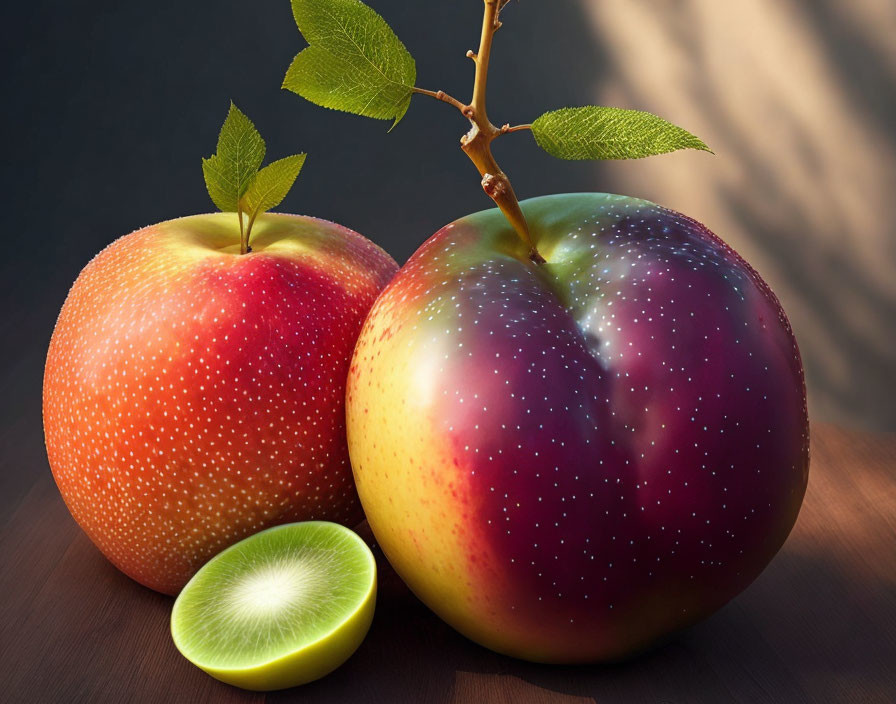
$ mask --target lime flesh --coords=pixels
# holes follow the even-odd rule
[[[188,660],[217,679],[245,689],[268,690],[285,688],[316,680],[338,667],[357,649],[370,627],[376,598],[376,566],[371,550],[357,534],[338,524],[315,521],[278,526],[261,532],[224,550],[200,569],[179,594],[172,611],[171,630],[176,647]]]

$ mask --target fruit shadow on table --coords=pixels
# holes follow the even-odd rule
[[[474,644],[443,623],[410,593],[376,547],[375,552],[380,570],[380,590],[377,613],[370,635],[347,665],[325,679],[301,688],[267,695],[267,701],[353,701],[363,692],[366,701],[385,702],[522,701],[572,698],[599,701],[654,701],[665,694],[689,701],[722,701],[744,698],[749,701],[816,701],[818,692],[835,693],[824,682],[862,681],[874,692],[876,674],[881,672],[883,657],[873,642],[857,636],[872,631],[871,614],[885,612],[887,584],[861,584],[862,599],[856,599],[857,585],[834,555],[815,552],[812,543],[795,538],[747,591],[713,617],[653,649],[627,661],[605,665],[559,666],[533,664],[500,655]],[[846,641],[852,645],[833,657],[830,651]],[[809,680],[817,684],[810,692],[805,685]]]
[[[364,689],[365,701],[387,702],[524,701],[555,701],[548,693],[557,693],[556,701],[660,701],[667,694],[671,701],[815,701],[828,682],[863,681],[874,691],[874,679],[884,665],[875,644],[856,635],[871,630],[870,615],[885,609],[887,586],[862,584],[863,599],[855,599],[856,585],[829,555],[812,553],[811,546],[788,544],[779,557],[746,592],[706,621],[674,637],[667,643],[630,660],[606,665],[558,666],[529,663],[496,654],[464,638],[438,619],[410,593],[378,552],[380,567],[380,593],[378,609],[370,635],[352,659],[330,677],[302,688],[268,695],[268,701],[351,701]],[[846,642],[852,645],[834,658],[830,651]],[[809,692],[805,685],[810,680],[817,684]],[[812,632],[803,625],[814,624]]]

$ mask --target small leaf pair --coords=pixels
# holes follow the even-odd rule
[[[257,216],[281,203],[294,183],[306,159],[306,154],[293,155],[273,162],[261,169],[266,150],[265,142],[249,118],[232,103],[219,135],[216,154],[201,161],[207,189],[213,202],[221,211],[239,213],[244,252],[248,250],[248,237]],[[244,229],[243,217],[244,213],[248,220]]]

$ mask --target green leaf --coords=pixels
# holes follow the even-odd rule
[[[647,112],[608,107],[591,107],[568,108],[546,113],[537,119],[532,125],[532,131],[539,146],[554,157],[570,160],[601,159],[635,159],[685,149],[711,150],[697,137],[657,116]]]
[[[397,125],[407,111],[416,81],[416,64],[406,48],[381,16],[359,0],[292,0],[292,8],[297,26],[310,46],[296,56],[284,78],[283,87],[318,105],[378,119],[394,120]]]
[[[219,135],[216,154],[207,159],[202,160],[203,171],[209,195],[217,207],[223,211],[238,211],[239,201],[249,186],[263,160],[265,153],[265,143],[251,121],[231,102],[230,108]]]
[[[241,203],[244,211],[252,218],[279,205],[292,187],[306,159],[305,153],[291,156],[273,162],[266,166],[257,173],[242,198]]]

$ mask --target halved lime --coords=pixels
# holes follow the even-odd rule
[[[256,534],[226,549],[207,563],[186,585],[175,602],[171,619],[171,630],[176,647],[188,660],[219,680],[248,690],[274,690],[306,683],[326,675],[347,660],[362,642],[372,622],[376,595],[376,565],[370,549],[358,535],[344,527],[330,522],[314,521],[278,526]]]

